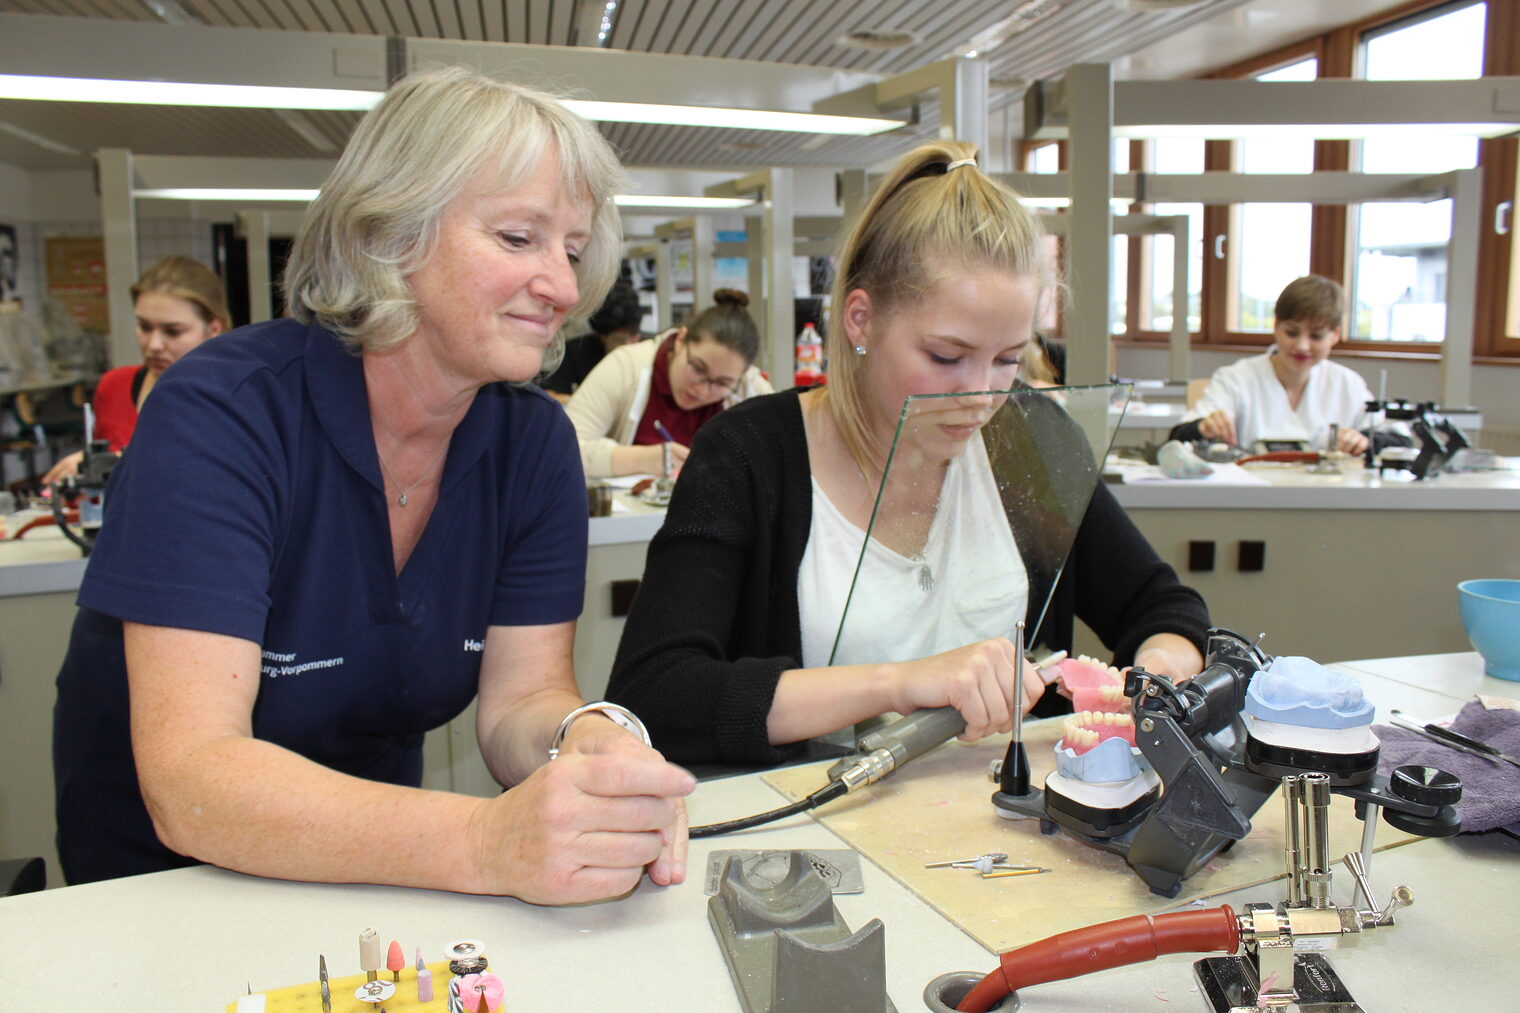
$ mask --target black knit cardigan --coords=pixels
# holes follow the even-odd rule
[[[644,575],[625,625],[607,695],[640,715],[666,758],[679,763],[775,764],[799,753],[803,744],[771,746],[766,722],[780,673],[802,666],[797,577],[810,531],[812,500],[810,464],[798,389],[748,400],[719,414],[699,431],[675,489],[664,524],[649,546]],[[1113,651],[1113,664],[1127,665],[1144,639],[1159,632],[1179,633],[1204,651],[1208,618],[1203,601],[1161,560],[1101,482],[1083,513],[1065,517],[1034,502],[1009,504],[1030,577],[1030,629],[1056,577],[1045,618],[1028,643],[1069,650],[1076,615]],[[991,459],[1040,445],[1040,454],[1028,458],[1081,463],[1053,470],[1048,480],[1092,483],[1095,465],[1080,433],[1055,403],[1042,397],[1017,402],[1028,416],[1014,445],[987,443]],[[1065,544],[1061,526],[1078,525],[1069,559],[1040,560],[1036,548],[1047,533],[1049,543]],[[1036,712],[1061,706],[1050,693]]]

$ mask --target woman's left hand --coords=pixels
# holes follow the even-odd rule
[[[1185,638],[1175,634],[1163,633],[1147,638],[1137,650],[1133,664],[1153,674],[1164,675],[1175,681],[1191,678],[1202,670],[1203,658],[1194,644]]]

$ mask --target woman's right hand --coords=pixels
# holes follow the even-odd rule
[[[905,714],[926,707],[952,706],[966,719],[966,729],[959,737],[965,741],[974,741],[991,734],[1011,731],[1013,718],[1014,668],[1015,648],[1007,638],[993,638],[935,655],[893,666],[893,709]],[[1026,664],[1021,707],[1026,713],[1044,692],[1044,684],[1035,666]]]
[[[648,465],[643,471],[657,476],[672,477],[679,471],[690,452],[688,447],[672,440],[663,443],[648,445],[644,448],[648,453]]]
[[[49,488],[56,483],[77,474],[83,458],[83,451],[77,451],[60,458],[43,477],[42,482],[45,488]]]
[[[1221,442],[1231,446],[1238,445],[1238,436],[1232,417],[1224,411],[1216,410],[1199,420],[1199,431],[1201,436],[1213,442]]]
[[[585,903],[620,896],[635,888],[648,865],[666,856],[674,838],[684,853],[685,821],[683,799],[696,785],[691,775],[619,729],[614,747],[595,752],[562,752],[558,758],[542,765],[515,788],[480,803],[466,830],[481,878],[480,892],[510,895],[537,904]]]

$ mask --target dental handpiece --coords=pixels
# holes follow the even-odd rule
[[[876,782],[903,765],[957,735],[965,729],[965,720],[953,706],[917,710],[884,728],[861,737],[857,745],[858,756],[835,765],[831,770],[831,779],[845,783],[848,791]]]

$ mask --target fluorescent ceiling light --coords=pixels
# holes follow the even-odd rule
[[[144,188],[133,190],[133,197],[144,199],[199,200],[222,201],[258,201],[311,202],[320,194],[318,189],[266,189],[244,188]]]
[[[193,188],[140,188],[133,191],[133,196],[140,199],[194,200],[213,201],[253,201],[308,202],[315,200],[319,193],[317,189]],[[718,210],[741,209],[751,206],[756,202],[751,198],[736,198],[646,195],[616,195],[614,199],[616,206],[631,208],[686,208],[696,210]]]
[[[369,110],[383,97],[381,92],[332,89],[169,82],[12,75],[0,74],[0,99],[66,101],[97,103],[260,108],[342,110]]]
[[[629,208],[656,207],[660,208],[675,207],[703,210],[717,210],[740,209],[752,206],[757,202],[752,198],[743,198],[687,196],[631,195],[617,195],[614,199],[617,206]]]
[[[382,92],[332,89],[12,75],[0,74],[0,99],[245,108],[342,110],[363,111],[375,107]],[[903,127],[902,120],[766,110],[582,100],[566,100],[565,105],[592,121],[642,123],[865,136]]]
[[[903,120],[894,119],[701,106],[689,106],[585,100],[566,100],[565,105],[592,121],[661,124],[865,136],[899,128],[905,125]]]

